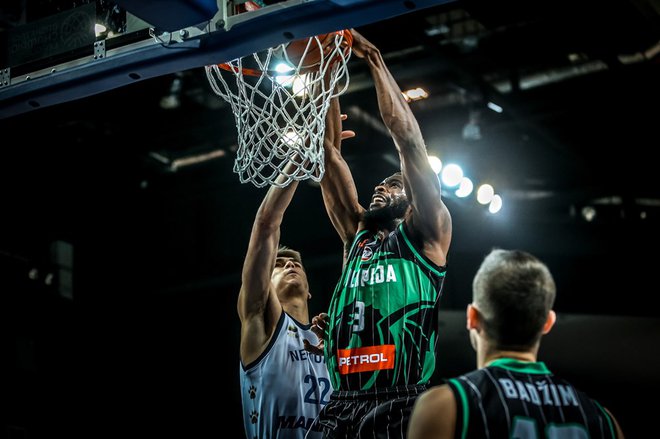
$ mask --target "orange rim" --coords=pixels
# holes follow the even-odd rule
[[[240,69],[243,74],[242,75],[260,77],[264,72],[258,69],[243,68],[239,69],[236,67],[228,63],[222,63],[217,66],[224,70],[233,72],[234,73],[238,73]],[[270,70],[268,73],[270,76]]]

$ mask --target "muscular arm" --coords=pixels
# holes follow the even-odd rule
[[[324,141],[325,163],[325,173],[320,183],[325,207],[329,217],[344,245],[344,260],[346,256],[347,248],[351,243],[356,233],[364,208],[358,203],[358,195],[352,175],[348,166],[341,154],[342,126],[338,98],[332,98],[326,118],[326,128]]]
[[[263,352],[274,330],[282,312],[282,308],[278,298],[271,286],[271,277],[279,244],[280,228],[285,210],[289,205],[299,182],[295,181],[284,188],[270,187],[257,212],[253,225],[242,273],[242,284],[237,305],[241,326],[240,355],[244,365],[252,362]]]
[[[408,432],[408,439],[450,439],[454,438],[457,405],[453,393],[448,385],[441,385],[430,389],[422,394],[416,401],[409,421]]]
[[[400,89],[383,60],[380,51],[357,32],[352,31],[354,37],[353,50],[356,55],[365,59],[370,69],[375,84],[380,112],[384,123],[392,136],[400,158],[405,190],[412,207],[412,215],[406,219],[412,239],[421,246],[424,253],[434,262],[444,266],[451,239],[451,218],[447,209],[441,199],[441,190],[439,180],[429,164],[425,145],[420,128],[408,104],[403,97]]]

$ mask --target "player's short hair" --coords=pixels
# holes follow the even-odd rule
[[[300,252],[299,252],[288,247],[283,245],[280,245],[277,252],[276,257],[287,257],[292,258],[296,261],[302,265],[302,260]]]
[[[484,259],[473,280],[473,303],[481,313],[485,332],[499,349],[526,350],[539,341],[549,312],[552,308],[556,294],[555,282],[547,266],[537,258],[529,253],[518,250],[493,249]]]

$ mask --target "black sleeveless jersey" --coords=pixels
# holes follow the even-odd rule
[[[406,233],[405,225],[401,224],[386,237],[364,230],[359,232],[355,237],[340,279],[333,294],[329,310],[329,338],[325,343],[327,363],[334,389],[344,391],[379,389],[396,386],[427,384],[434,370],[437,335],[437,309],[445,277],[446,267],[440,267],[434,264],[412,245]]]
[[[504,358],[495,361],[488,366],[449,380],[448,383],[454,394],[457,403],[456,438],[466,439],[471,438],[487,439],[512,438],[527,439],[544,438],[571,439],[616,438],[614,423],[606,411],[595,401],[576,389],[568,382],[553,375],[542,362],[530,363]]]

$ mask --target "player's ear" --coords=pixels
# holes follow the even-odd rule
[[[480,323],[480,315],[478,309],[472,304],[468,304],[466,312],[466,321],[468,330],[475,329],[479,329]]]
[[[542,330],[542,334],[544,335],[550,332],[556,321],[556,313],[552,310],[550,310],[548,314],[547,318]]]

